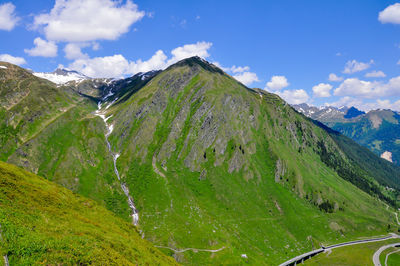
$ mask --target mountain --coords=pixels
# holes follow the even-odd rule
[[[72,107],[35,132],[33,137],[25,141],[19,141],[19,127],[12,127],[4,123],[14,116],[12,112],[2,108],[5,118],[1,120],[2,126],[13,130],[16,141],[11,152],[1,154],[3,160],[39,174],[80,194],[89,197],[127,221],[135,224],[148,240],[161,250],[183,264],[277,264],[320,245],[351,240],[357,237],[383,234],[396,226],[392,212],[386,208],[385,201],[392,206],[398,206],[397,197],[400,186],[400,170],[349,139],[297,112],[279,97],[259,89],[249,89],[217,67],[198,57],[192,57],[181,61],[161,71],[113,82],[99,90],[96,97],[79,92],[70,85],[56,86],[31,76],[27,78],[70,98]],[[14,76],[15,83],[19,83],[19,77]]]
[[[324,123],[327,121],[345,121],[344,115],[345,116],[349,110],[349,108],[345,107],[338,108],[331,106],[324,107],[320,107],[320,108],[303,103],[303,104],[296,105],[292,105],[294,109],[308,117],[321,122]]]
[[[386,110],[380,109],[376,110],[372,110],[367,113],[360,111],[353,107],[346,112],[340,112],[336,107],[328,107],[320,109],[320,112],[326,115],[317,115],[317,113],[310,113],[309,109],[313,111],[316,107],[309,106],[305,104],[293,106],[296,110],[313,119],[317,120],[351,138],[361,145],[366,147],[379,156],[397,165],[400,165],[400,114],[391,110]],[[336,110],[333,112],[328,110]]]
[[[61,85],[59,84],[64,84],[72,81],[76,82],[80,82],[84,80],[90,79],[90,78],[79,72],[71,70],[59,68],[52,72],[34,72],[33,75],[34,75],[41,78],[46,79],[52,82]]]
[[[365,114],[365,112],[361,111],[354,107],[350,107],[352,108],[349,108],[344,116],[344,118],[349,119],[357,117],[361,115]]]
[[[1,240],[0,251],[2,255],[7,255],[10,265],[21,265],[44,264],[52,265],[67,264],[74,265],[81,264],[85,265],[89,264],[106,265],[112,264],[127,265],[176,265],[174,261],[160,252],[147,241],[142,239],[136,228],[113,214],[93,201],[75,194],[62,187],[12,165],[0,162],[0,210]]]

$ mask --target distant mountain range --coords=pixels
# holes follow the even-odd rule
[[[349,108],[347,107],[337,108],[332,106],[320,108],[305,104],[293,105],[296,110],[313,119],[318,121],[351,138],[360,144],[368,148],[381,157],[400,166],[400,116],[398,112],[386,109],[372,110],[367,113],[361,111],[354,107]]]

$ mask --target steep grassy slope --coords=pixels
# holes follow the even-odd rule
[[[174,254],[178,261],[186,263],[238,263],[246,261],[253,263],[277,263],[323,242],[330,243],[362,235],[371,235],[384,232],[394,219],[378,200],[361,191],[350,183],[356,180],[365,185],[364,190],[385,199],[382,188],[367,171],[355,166],[326,131],[296,112],[278,97],[264,92],[247,89],[217,68],[197,58],[192,58],[183,61],[160,73],[128,100],[114,105],[107,111],[114,128],[110,138],[114,152],[121,154],[118,164],[122,178],[127,183],[139,210],[140,226],[148,239],[159,245],[176,249],[192,248],[207,249],[226,248],[216,253],[202,252],[194,253],[190,251]],[[242,258],[240,254],[246,254],[248,259]]]
[[[122,217],[128,219],[129,211],[128,204],[119,183],[114,174],[112,158],[108,153],[104,135],[105,127],[103,121],[92,113],[97,109],[97,104],[89,98],[83,97],[70,86],[57,86],[50,82],[36,77],[27,71],[11,64],[0,63],[8,68],[0,68],[0,91],[1,95],[0,118],[0,159],[23,167],[27,170],[47,178],[83,195],[96,200],[106,207]],[[92,84],[85,84],[85,86],[98,87],[99,95],[104,94],[104,83],[96,81]]]
[[[15,149],[18,145],[27,141],[33,137],[55,119],[75,106],[81,99],[75,94],[68,90],[62,90],[50,82],[35,77],[27,71],[21,68],[11,64],[0,62],[0,65],[7,68],[0,68],[0,148],[2,151],[0,159],[6,159]]]
[[[117,217],[93,201],[75,194],[64,188],[14,166],[0,162],[0,218],[2,241],[0,248],[2,256],[6,254],[11,265],[29,265],[36,264],[59,265],[86,264],[105,265],[174,265],[174,261],[163,254],[146,241],[141,238],[137,230],[132,225]]]
[[[187,264],[232,263],[275,264],[319,245],[344,241],[356,237],[386,233],[389,223],[393,229],[394,216],[378,198],[392,202],[394,195],[385,192],[370,170],[357,163],[338,144],[324,128],[315,125],[312,121],[297,113],[276,95],[246,88],[221,70],[196,57],[179,62],[161,73],[154,73],[147,79],[137,76],[97,91],[87,88],[94,100],[113,89],[114,95],[102,106],[108,122],[114,129],[109,137],[113,154],[120,154],[117,165],[122,181],[126,183],[139,211],[139,227],[147,238],[179,261]],[[70,97],[76,97],[75,105],[58,116],[27,141],[17,145],[12,152],[2,155],[9,161],[94,199],[121,217],[129,219],[129,207],[113,170],[113,159],[108,152],[104,135],[106,129],[100,117],[94,115],[96,103],[76,94],[68,87],[50,87]],[[5,111],[8,118],[12,113]]]

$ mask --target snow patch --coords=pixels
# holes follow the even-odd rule
[[[380,157],[392,163],[393,163],[392,158],[392,153],[388,151],[386,151],[382,153]]]
[[[7,67],[5,66],[0,66],[1,69],[7,69]]]
[[[89,78],[81,74],[74,72],[70,72],[64,75],[57,74],[55,73],[36,72],[32,74],[40,78],[46,79],[50,81],[59,85],[65,84],[71,81],[81,82],[84,80],[89,79]]]

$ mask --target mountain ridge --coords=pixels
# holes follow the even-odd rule
[[[104,134],[109,132],[108,139],[111,151],[119,156],[116,164],[120,177],[132,196],[140,218],[138,226],[146,238],[158,246],[169,247],[164,252],[185,264],[233,263],[276,264],[316,245],[349,239],[367,234],[373,235],[387,232],[387,224],[394,224],[393,216],[378,198],[395,204],[396,191],[386,191],[383,181],[374,178],[374,172],[362,165],[331,136],[329,131],[298,113],[278,96],[258,89],[249,89],[216,67],[198,58],[188,58],[144,80],[139,76],[128,80],[121,80],[121,86],[106,86],[98,93],[102,95],[112,94],[102,106],[101,111],[107,121],[107,129],[101,118],[95,115],[100,96],[85,97],[69,86],[51,87],[59,91],[66,91],[80,100],[72,110],[63,114],[28,141],[17,147],[11,155],[4,155],[7,161],[38,173],[78,193],[93,199],[127,221],[131,219],[128,205],[114,172],[113,159],[107,151],[107,143]],[[219,250],[223,245],[224,249],[212,254],[205,252],[174,252],[190,248],[205,250]],[[398,173],[394,169],[390,176],[383,180],[389,182]],[[354,147],[355,143],[346,138],[348,147]],[[382,162],[372,154],[372,162]],[[12,116],[5,110],[5,115]]]

